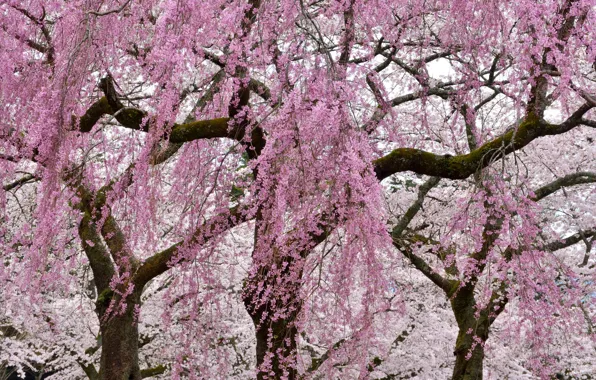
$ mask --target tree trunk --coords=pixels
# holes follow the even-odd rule
[[[274,278],[267,278],[268,271],[263,271],[258,275],[250,279],[245,287],[244,302],[247,311],[251,317],[255,326],[257,367],[257,380],[285,378],[289,380],[293,380],[298,377],[297,366],[297,340],[298,330],[295,323],[301,308],[298,285],[294,283],[280,286]],[[268,299],[263,304],[259,304],[260,297],[268,287],[271,292]],[[265,281],[265,285],[260,292],[256,291],[259,281]],[[288,260],[288,268],[292,268],[292,261]],[[285,318],[274,317],[277,314],[283,314]]]
[[[135,306],[140,304],[140,294],[136,294],[129,295],[129,299],[126,310],[120,314],[113,313],[106,318],[106,309],[109,302],[109,297],[106,297],[98,299],[98,307],[100,311],[100,329],[102,342],[99,377],[100,380],[142,380],[139,364],[138,351],[139,353],[138,342],[139,335],[138,328],[138,320],[135,316]],[[104,304],[99,305],[100,301]]]
[[[484,349],[483,345],[486,340],[484,340],[476,335],[467,333],[467,329],[462,331],[460,328],[454,353],[456,357],[455,365],[453,373],[452,380],[483,380],[483,369]],[[483,341],[477,343],[472,351],[475,336]],[[467,358],[471,351],[471,357]]]
[[[293,380],[297,378],[296,362],[297,336],[297,329],[292,321],[281,320],[273,321],[268,317],[264,322],[260,318],[261,313],[257,313],[251,316],[255,325],[257,345],[256,350],[258,372],[257,377],[258,380],[271,379],[278,379],[284,376],[289,380]],[[269,370],[261,370],[266,367]]]
[[[476,304],[474,296],[474,285],[468,285],[460,288],[451,300],[451,306],[458,325],[459,330],[454,352],[456,359],[452,377],[452,380],[483,380],[483,375],[484,345],[488,338],[491,321],[486,310],[482,310],[476,318]]]

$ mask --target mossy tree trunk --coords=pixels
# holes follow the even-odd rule
[[[262,304],[255,304],[259,299],[254,292],[247,291],[244,296],[245,307],[252,319],[255,328],[257,369],[257,380],[285,378],[289,380],[298,379],[297,364],[297,342],[298,330],[295,323],[300,310],[299,286],[290,286],[285,289],[282,299],[278,289],[273,291],[274,296]],[[249,280],[245,290],[255,289],[256,283],[266,277],[258,276]],[[283,317],[275,317],[281,312]]]
[[[289,380],[297,379],[296,358],[297,343],[296,339],[298,332],[292,320],[279,319],[274,321],[267,317],[262,321],[262,315],[263,309],[251,314],[255,328],[255,333],[257,344],[256,351],[258,372],[257,379],[276,379],[283,376]]]
[[[125,311],[121,313],[116,311],[108,312],[107,310],[109,299],[98,300],[98,306],[100,321],[101,342],[102,349],[100,363],[99,380],[142,380],[141,371],[139,365],[139,332],[138,319],[135,313],[140,305],[140,292],[136,291],[128,297],[126,302],[127,306]],[[103,304],[99,303],[103,300]]]
[[[487,308],[477,312],[476,301],[474,295],[474,290],[475,286],[472,284],[468,284],[458,289],[455,294],[451,297],[451,306],[458,325],[458,335],[454,351],[456,359],[452,377],[452,380],[483,380],[483,362],[485,355],[484,346],[489,336],[489,330],[498,313],[489,314],[495,304],[492,299]]]
[[[488,337],[487,334],[483,336],[473,332],[468,334],[468,329],[459,329],[456,346],[454,352],[456,359],[452,379],[455,380],[483,380],[484,343]]]
[[[257,368],[257,380],[284,378],[290,380],[298,379],[297,364],[297,347],[298,329],[295,323],[301,311],[302,303],[300,292],[303,260],[297,260],[291,255],[283,254],[275,247],[272,261],[259,264],[260,270],[248,278],[244,288],[243,300],[247,311],[251,318],[255,327]],[[309,250],[304,250],[300,255],[303,259]],[[273,268],[285,268],[278,271]]]

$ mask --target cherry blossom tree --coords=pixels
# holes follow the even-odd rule
[[[256,0],[177,1],[97,0],[56,1],[8,0],[0,3],[0,115],[1,236],[3,304],[46,320],[56,332],[60,325],[47,308],[49,295],[83,294],[75,285],[86,267],[92,274],[96,345],[99,367],[81,353],[79,364],[90,379],[136,379],[165,372],[144,367],[141,350],[148,293],[164,292],[163,327],[170,326],[178,346],[168,358],[173,376],[209,377],[229,373],[237,346],[228,317],[242,304],[255,338],[255,375],[258,379],[309,376],[371,377],[383,366],[392,342],[384,342],[383,326],[398,323],[406,297],[399,274],[404,259],[445,294],[458,326],[453,379],[481,379],[486,346],[500,320],[509,320],[508,335],[522,337],[533,353],[528,367],[542,378],[561,368],[548,346],[563,334],[591,335],[594,316],[591,252],[596,229],[594,214],[595,38],[594,0],[523,1],[500,3],[474,1]],[[233,245],[235,235],[251,236]],[[587,247],[578,261],[578,243]]]

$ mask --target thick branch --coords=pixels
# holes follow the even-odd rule
[[[239,64],[235,69],[234,76],[238,81],[238,87],[228,106],[228,116],[240,133],[244,134],[247,130],[252,129],[251,133],[250,144],[243,143],[250,158],[253,159],[259,155],[264,145],[264,134],[260,126],[250,127],[250,121],[244,109],[249,107],[250,91],[248,68]],[[261,4],[261,0],[249,0],[249,7],[246,11],[241,25],[242,31],[241,35],[235,38],[241,39],[249,35],[257,18],[257,12]],[[243,62],[246,54],[243,53],[240,58]]]
[[[262,99],[267,101],[271,99],[271,92],[269,88],[262,82],[256,79],[252,78],[250,78],[249,82],[248,87],[252,92],[260,96]]]
[[[376,175],[379,181],[399,172],[412,171],[420,174],[453,179],[464,179],[498,159],[503,157],[524,147],[537,138],[552,135],[562,134],[578,126],[583,115],[592,108],[592,105],[586,104],[581,107],[563,123],[557,125],[549,124],[532,115],[527,116],[515,130],[511,130],[479,147],[468,154],[455,156],[439,155],[412,148],[399,148],[387,155],[374,161],[373,164]]]
[[[213,100],[214,95],[220,91],[220,84],[225,77],[225,70],[220,70],[213,76],[211,85],[209,87],[205,92],[197,101],[185,119],[184,125],[196,122],[195,116],[196,110],[203,111],[206,105]],[[160,164],[166,161],[175,154],[182,147],[183,143],[175,143],[169,140],[164,149],[159,149],[156,153],[152,155],[151,164],[156,165]]]
[[[108,211],[109,214],[101,226],[101,233],[115,262],[122,268],[130,267],[133,271],[138,265],[138,260],[128,247],[126,237],[115,219],[111,214],[111,211]]]
[[[21,36],[20,35],[15,33],[11,33],[8,29],[6,25],[2,25],[0,28],[3,30],[7,33],[12,35],[16,40],[21,42],[25,44],[35,50],[43,54],[45,54],[48,50],[48,48],[42,44],[35,41],[31,39]]]
[[[110,281],[114,275],[114,267],[109,255],[98,233],[95,225],[89,212],[85,212],[83,217],[80,223],[78,231],[82,246],[91,266],[96,287],[100,291],[109,288]]]
[[[238,205],[225,213],[217,215],[213,217],[198,228],[189,240],[183,241],[177,243],[164,250],[153,255],[143,262],[134,276],[134,282],[140,289],[149,281],[159,275],[167,271],[172,266],[172,260],[176,259],[180,250],[198,244],[204,244],[214,237],[246,221],[247,221],[246,214]]]
[[[594,128],[596,128],[596,120],[582,119],[580,120],[580,124]]]
[[[100,118],[105,115],[108,114],[112,115],[114,112],[109,105],[106,97],[104,96],[98,100],[89,107],[86,112],[79,120],[78,130],[81,132],[86,133],[90,132],[91,130]]]
[[[31,174],[27,174],[21,178],[14,181],[5,185],[2,187],[4,191],[8,191],[25,184],[34,181],[39,180],[39,178]]]
[[[90,363],[88,364],[87,365],[84,361],[76,360],[79,365],[83,370],[87,376],[89,380],[95,380],[99,379],[99,374],[94,365]]]
[[[90,192],[84,185],[79,185],[77,189],[78,193],[81,198],[80,206],[86,214],[90,215],[93,228],[97,228],[99,225],[99,230],[108,248],[115,263],[122,267],[129,267],[129,269],[134,270],[138,264],[138,260],[128,247],[126,237],[115,219],[111,214],[111,210],[107,202],[107,195],[118,181],[114,180],[94,193]],[[123,173],[123,185],[126,186],[132,183],[132,165]]]
[[[503,312],[509,300],[507,293],[507,283],[500,280],[498,288],[492,291],[490,300],[486,310],[488,311],[487,317],[490,326],[494,322],[499,315]]]
[[[447,293],[451,290],[453,281],[443,277],[432,269],[424,259],[413,253],[412,245],[416,242],[411,242],[404,238],[394,237],[393,242],[394,246],[401,251],[404,255],[414,266],[437,286]]]
[[[248,87],[251,91],[261,97],[262,99],[267,101],[271,99],[271,92],[267,85],[260,81],[251,77],[249,80]],[[221,68],[225,68],[225,64],[218,56],[213,53],[203,49],[203,54],[208,60],[216,65]]]
[[[353,6],[354,0],[350,1],[347,9],[343,12],[344,20],[344,27],[345,31],[343,39],[341,45],[341,53],[339,59],[339,65],[344,66],[348,63],[350,55],[352,50],[353,42],[355,35],[354,30],[355,26],[354,19],[354,13]]]
[[[11,162],[15,162],[15,163],[19,162],[19,158],[16,156],[7,155],[0,153],[0,160],[2,160]]]
[[[242,139],[244,135],[238,128],[232,128],[230,131],[228,127],[229,118],[217,118],[217,119],[197,121],[183,124],[174,124],[169,137],[169,141],[173,143],[182,143],[200,139],[217,138],[223,138]],[[104,96],[94,103],[80,119],[79,124],[79,131],[86,133],[90,131],[100,118],[105,115],[114,115],[119,111],[114,111],[108,102],[108,99]],[[121,108],[116,116],[116,118],[123,127],[131,129],[147,131],[149,127],[145,126],[141,127],[145,115],[142,111],[131,108]]]
[[[143,379],[155,376],[162,374],[167,371],[167,367],[163,365],[158,365],[158,366],[141,370],[141,376]]]
[[[596,235],[591,236],[591,239],[585,238],[585,234],[583,239],[585,246],[585,252],[584,257],[582,261],[579,265],[579,267],[583,267],[587,265],[590,257],[590,253],[592,249],[593,244],[596,240]]]
[[[112,75],[108,75],[101,79],[99,86],[105,96],[107,102],[112,112],[112,114],[121,125],[130,129],[147,131],[150,123],[147,119],[147,113],[139,109],[124,106],[120,100],[114,86]]]
[[[586,230],[580,231],[563,239],[559,241],[554,241],[545,245],[544,249],[548,251],[553,252],[561,249],[566,248],[586,239],[591,237],[596,236],[596,227]]]
[[[577,172],[558,179],[546,185],[541,187],[534,192],[534,196],[531,200],[538,201],[548,196],[565,187],[568,187],[576,185],[592,183],[596,183],[596,173],[590,172]]]
[[[169,135],[169,142],[179,144],[200,139],[219,138],[230,138],[241,142],[245,136],[246,123],[236,120],[232,127],[229,123],[241,107],[248,104],[249,88],[253,88],[265,98],[269,98],[270,94],[267,88],[261,83],[255,80],[249,84],[248,88],[242,87],[239,93],[239,103],[230,108],[230,118],[220,118],[209,120],[196,121],[180,124],[174,124]],[[100,87],[105,95],[93,104],[79,120],[79,131],[88,133],[103,115],[113,115],[123,127],[135,130],[149,131],[152,121],[147,119],[147,115],[144,111],[129,107],[124,107],[117,95],[111,77],[107,76],[101,80]],[[264,138],[261,130],[257,127],[252,132],[251,140],[254,152],[260,152],[264,146]]]
[[[425,198],[429,191],[433,188],[439,183],[440,179],[439,177],[432,177],[419,187],[418,196],[416,200],[408,209],[392,230],[392,235],[395,237],[400,237],[411,221],[419,211],[422,207]]]
[[[311,365],[307,370],[307,373],[311,373],[318,370],[323,363],[327,360],[328,360],[331,355],[334,351],[339,349],[347,340],[348,339],[341,339],[335,343],[332,348],[328,349],[325,353],[318,358],[312,358]]]

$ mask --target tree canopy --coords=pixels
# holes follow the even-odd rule
[[[571,371],[563,356],[594,343],[596,265],[590,255],[596,238],[596,16],[594,0],[560,0],[501,2],[450,0],[220,0],[200,1],[146,0],[8,0],[0,3],[0,295],[2,335],[14,338],[26,329],[39,331],[32,357],[46,351],[54,371],[65,353],[90,380],[138,379],[155,376],[207,378],[391,378],[424,375],[429,363],[404,375],[396,363],[417,361],[397,347],[414,331],[444,329],[441,307],[448,308],[456,331],[448,361],[425,373],[446,367],[454,380],[482,379],[488,347],[504,350],[516,341],[522,369],[542,378]],[[91,332],[92,339],[72,339],[82,329]],[[409,318],[427,327],[410,328]],[[160,347],[144,353],[143,346]]]

